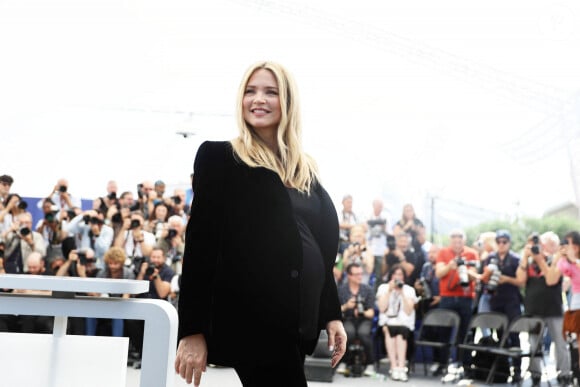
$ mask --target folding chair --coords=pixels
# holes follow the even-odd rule
[[[425,347],[438,348],[442,350],[446,350],[448,354],[451,354],[451,347],[455,346],[460,323],[460,317],[457,312],[450,310],[437,308],[431,310],[424,316],[423,321],[418,334],[418,338],[415,342],[415,347],[421,347],[424,369],[424,374],[427,375],[427,363],[425,353]],[[435,328],[446,328],[450,330],[448,339],[439,335],[438,340],[433,340],[433,337],[428,337],[428,330]]]
[[[511,323],[507,331],[503,335],[501,344],[499,348],[491,348],[490,353],[497,356],[488,375],[486,383],[491,385],[497,366],[499,357],[518,358],[520,359],[526,357],[530,358],[530,364],[533,357],[540,357],[542,360],[544,372],[546,372],[546,366],[542,351],[542,335],[544,331],[545,324],[542,318],[530,316],[520,316]],[[519,334],[524,332],[528,334],[529,347],[526,351],[521,347],[507,347],[507,340],[510,334]],[[536,335],[535,345],[532,347],[532,342],[529,338],[532,335]],[[522,381],[518,381],[518,386],[521,386]],[[525,372],[529,371],[530,365],[529,365]],[[548,385],[551,386],[549,379],[548,380]]]
[[[473,315],[470,321],[463,343],[458,344],[459,352],[457,357],[461,359],[463,351],[475,352],[475,355],[480,354],[489,354],[491,349],[500,347],[502,337],[502,333],[506,332],[509,321],[505,314],[496,312],[485,312],[479,314]],[[488,372],[491,368],[493,362],[490,361],[490,364],[485,366],[476,366],[472,363],[465,372],[470,374],[474,374],[483,370]],[[489,338],[495,338],[492,340],[482,340],[484,337]],[[485,331],[489,335],[482,336]],[[485,372],[481,378],[485,377]]]

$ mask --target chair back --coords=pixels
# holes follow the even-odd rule
[[[472,316],[471,320],[470,320],[467,333],[464,340],[464,344],[474,343],[475,330],[479,329],[483,331],[488,330],[496,333],[499,342],[502,338],[502,334],[499,332],[506,332],[509,324],[509,320],[505,314],[496,312],[484,312]]]
[[[524,332],[529,334],[541,336],[543,335],[545,324],[542,318],[537,317],[533,316],[524,316],[526,315],[517,317],[513,320],[508,329],[503,336],[502,339],[501,347],[505,347],[505,342],[508,338],[511,333],[519,334]],[[538,348],[540,348],[542,343],[541,339],[537,340],[538,344]],[[532,353],[536,353],[537,349],[533,349]]]
[[[452,345],[454,345],[456,341],[460,323],[460,317],[456,311],[438,308],[437,309],[433,309],[428,312],[423,319],[420,329],[419,338],[422,338],[423,328],[428,326],[435,327],[443,327],[450,328],[451,332],[448,342]]]

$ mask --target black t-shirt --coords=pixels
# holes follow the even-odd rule
[[[527,273],[527,279],[525,291],[524,305],[525,313],[529,315],[535,315],[543,317],[555,317],[563,315],[562,292],[562,276],[559,280],[558,283],[552,286],[547,285],[544,276],[540,274],[539,269],[535,263],[528,264]]]
[[[302,240],[303,250],[303,264],[300,289],[300,326],[301,334],[304,339],[311,339],[316,337],[318,333],[318,323],[320,300],[325,279],[325,268],[322,254],[314,236],[314,231],[320,227],[320,215],[321,204],[320,199],[314,190],[310,195],[301,193],[295,189],[289,188],[287,190],[289,194],[298,228]]]
[[[388,253],[386,257],[385,256],[388,271],[390,271],[393,266],[400,263],[399,257],[392,253]],[[415,268],[413,273],[417,272],[417,264],[415,255],[412,251],[408,250],[404,252],[405,259],[408,263],[413,264]],[[413,286],[416,278],[413,274],[411,276],[407,276],[405,283],[408,285]],[[419,274],[422,266],[422,265],[418,269]]]

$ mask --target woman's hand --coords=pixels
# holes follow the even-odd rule
[[[340,320],[334,320],[327,323],[326,329],[328,334],[328,343],[329,351],[332,351],[331,366],[334,368],[340,361],[346,352],[347,336],[342,323]]]
[[[199,386],[202,372],[206,372],[207,360],[207,347],[205,339],[202,333],[185,337],[180,340],[175,361],[175,371],[180,374],[180,376],[186,380],[187,384],[191,384],[193,379],[194,386]]]

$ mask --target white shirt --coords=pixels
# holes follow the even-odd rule
[[[414,307],[410,315],[405,312],[402,303],[402,298],[396,291],[390,292],[389,305],[386,312],[380,310],[379,319],[379,326],[389,325],[396,326],[406,326],[412,331],[415,329],[415,312]],[[405,298],[412,298],[414,305],[419,301],[414,288],[405,284],[402,289]],[[387,293],[389,285],[387,282],[379,286],[376,296],[378,300],[383,295]]]
[[[140,243],[135,246],[132,230],[126,230],[125,243],[124,247],[127,257],[143,257],[143,254],[141,250],[141,245]],[[143,233],[143,243],[149,244],[154,247],[156,245],[156,241],[155,236],[151,233],[146,231],[142,231]]]

